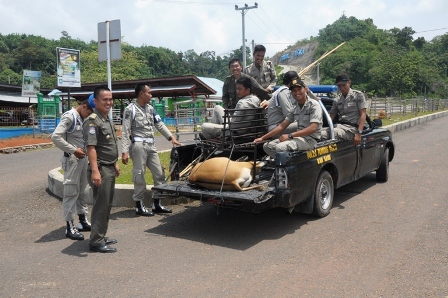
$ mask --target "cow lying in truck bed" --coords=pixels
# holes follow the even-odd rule
[[[209,189],[224,190],[236,190],[243,191],[253,189],[263,189],[263,185],[257,185],[249,186],[253,179],[253,172],[254,162],[239,162],[230,160],[226,157],[216,157],[197,164],[193,168],[188,179],[192,183],[197,184]],[[257,162],[255,165],[256,169],[256,173],[260,171],[260,168],[267,162]]]

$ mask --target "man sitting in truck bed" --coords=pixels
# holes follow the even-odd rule
[[[336,77],[335,83],[340,91],[339,95],[333,103],[333,105],[330,111],[330,116],[333,121],[338,113],[339,113],[341,117],[338,124],[334,127],[334,134],[337,139],[346,140],[354,140],[355,147],[361,143],[361,136],[366,119],[366,103],[363,92],[351,89],[351,81],[346,73],[342,73]],[[329,137],[329,128],[322,130],[322,137],[326,139]]]
[[[240,77],[236,82],[236,92],[239,99],[236,105],[235,109],[237,109],[230,120],[232,124],[232,128],[242,128],[251,126],[250,120],[253,120],[256,116],[252,110],[245,111],[239,109],[245,109],[260,108],[260,99],[256,96],[252,94],[252,86],[251,79],[246,77]],[[216,105],[213,111],[212,119],[211,123],[202,123],[202,136],[206,139],[215,138],[221,135],[224,127],[224,108],[220,106]],[[239,122],[244,121],[244,123],[234,125],[233,123]],[[244,131],[239,130],[238,133],[242,134]]]
[[[299,78],[294,78],[290,84],[290,88],[293,98],[296,100],[297,104],[294,110],[290,112],[283,122],[275,128],[263,136],[254,140],[255,143],[261,142],[269,139],[285,130],[292,122],[296,121],[298,127],[297,131],[287,134],[283,134],[277,139],[265,143],[263,147],[264,151],[274,160],[276,152],[287,151],[296,151],[313,149],[321,137],[322,119],[322,109],[317,101],[308,97],[305,83]]]

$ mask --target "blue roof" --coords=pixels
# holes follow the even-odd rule
[[[216,94],[212,95],[214,97],[222,97],[222,90],[224,83],[224,82],[218,79],[214,78],[202,77],[198,77],[198,79],[199,79],[207,85],[216,91]]]

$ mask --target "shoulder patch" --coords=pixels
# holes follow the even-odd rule
[[[93,135],[96,134],[96,127],[94,126],[90,126],[89,129],[89,134]]]

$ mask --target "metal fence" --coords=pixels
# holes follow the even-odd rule
[[[30,108],[10,107],[0,107],[0,126],[6,126],[11,127],[16,126],[30,126],[38,124],[37,113],[37,109]]]
[[[370,115],[377,115],[381,111],[385,111],[387,118],[395,114],[402,114],[400,115],[412,114],[416,115],[420,112],[431,112],[440,111],[448,108],[448,99],[431,99],[419,98],[409,99],[387,98],[372,98],[368,107]]]

